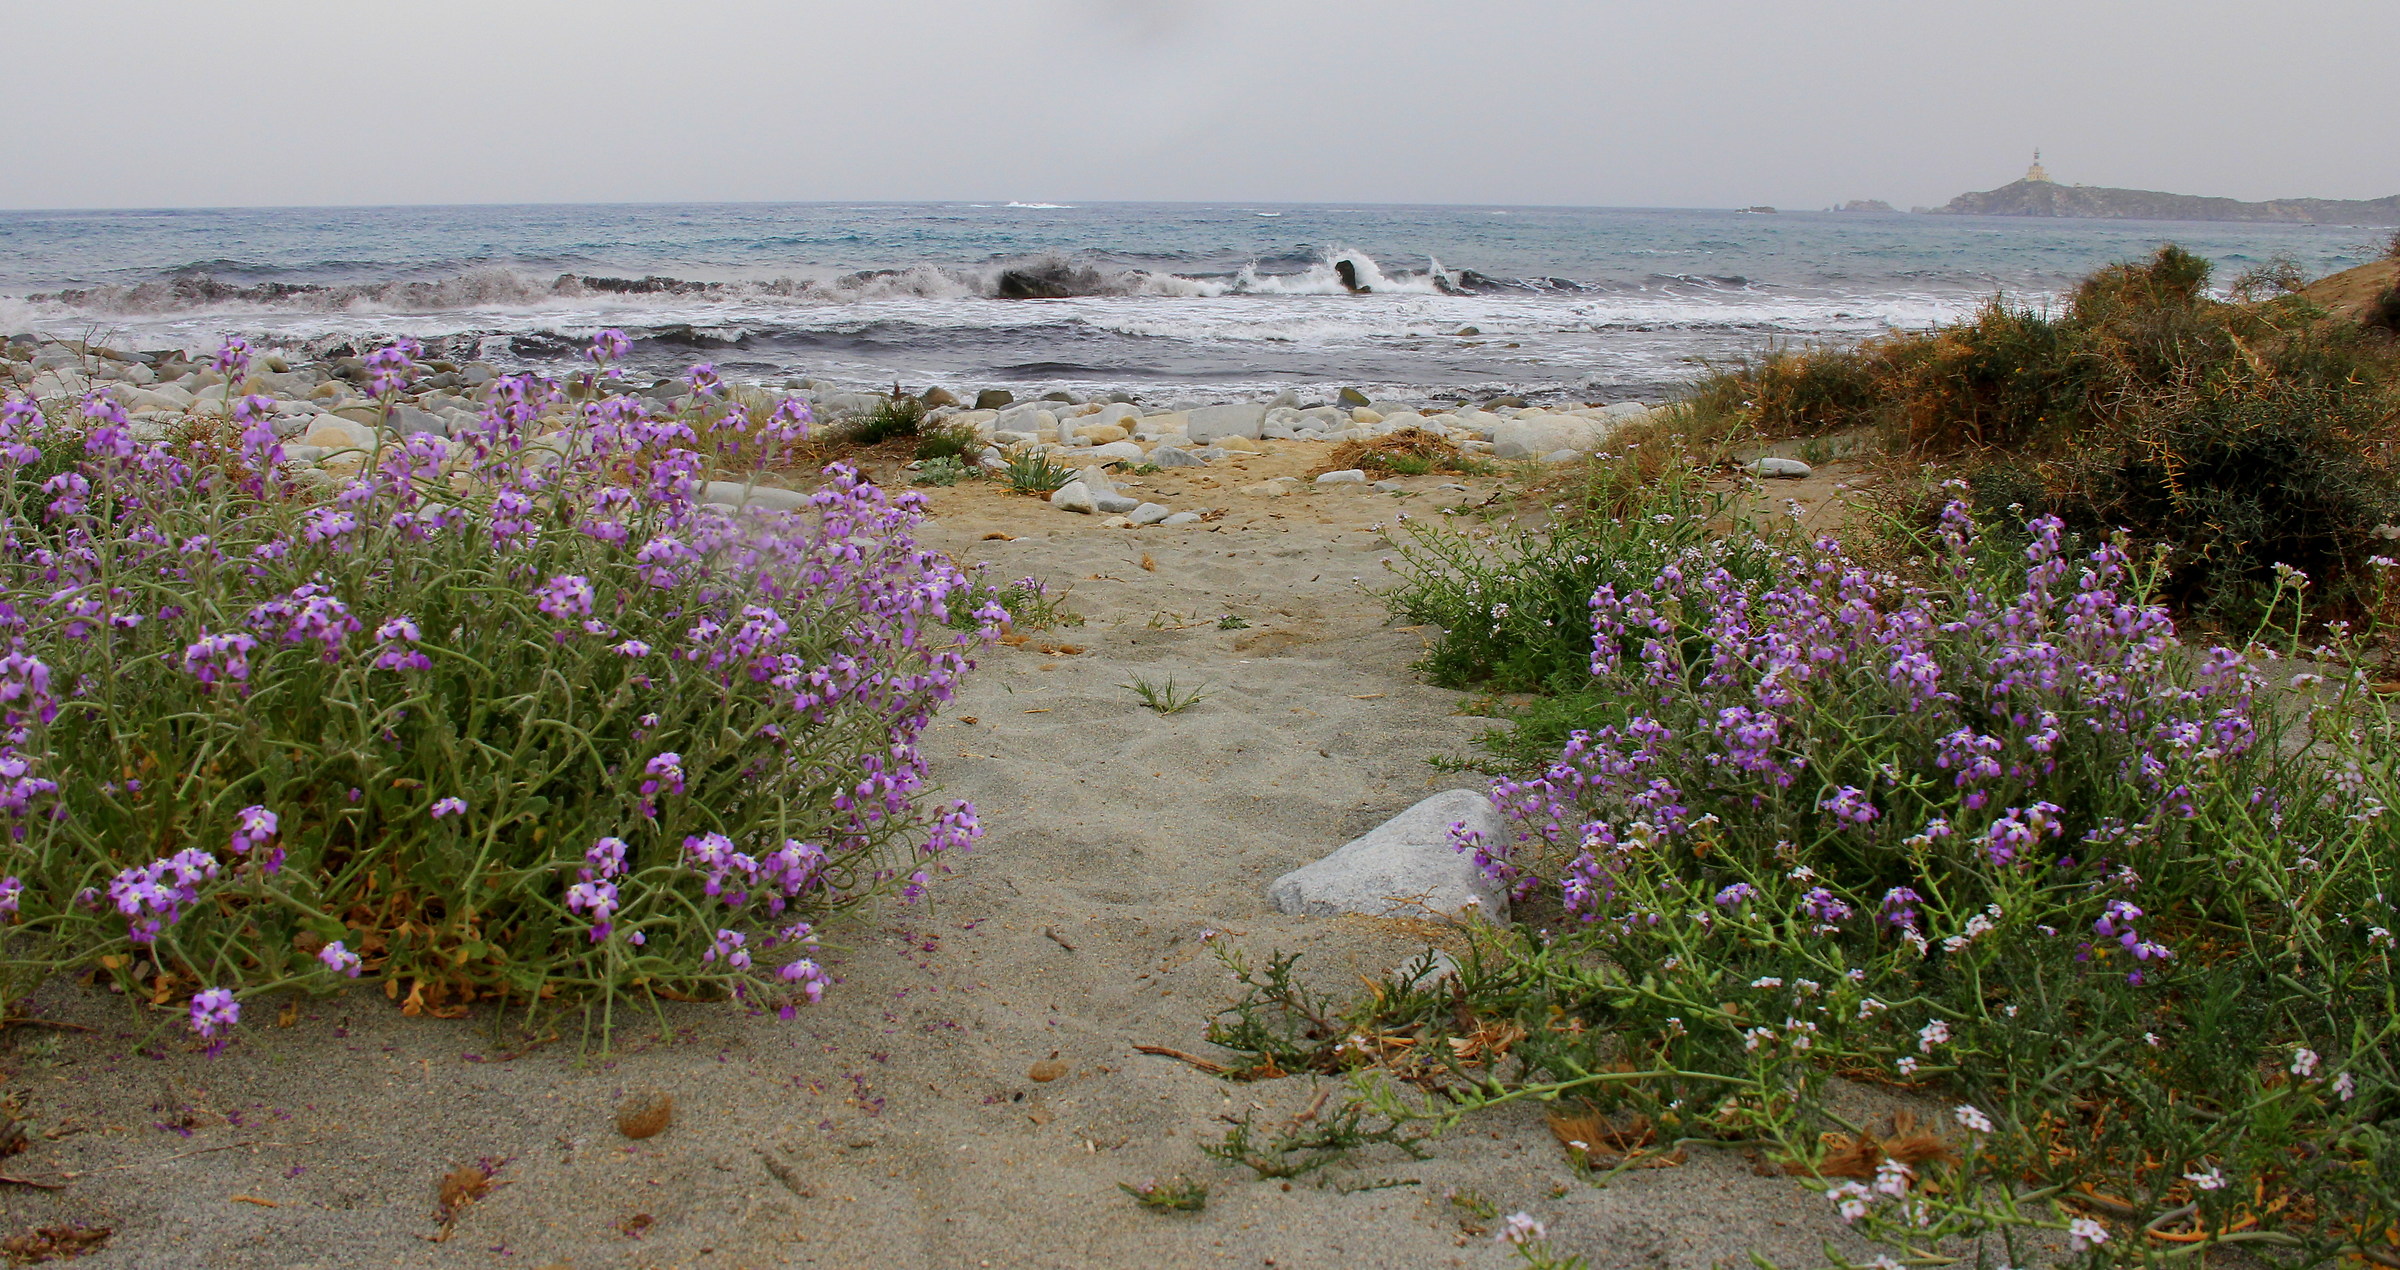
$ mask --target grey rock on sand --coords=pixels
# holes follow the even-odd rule
[[[1160,468],[1192,467],[1205,466],[1207,462],[1189,451],[1167,444],[1160,444],[1149,456],[1149,462]]]
[[[779,511],[796,511],[808,506],[808,496],[801,492],[766,486],[746,486],[738,482],[712,481],[706,483],[701,492],[700,502],[727,507],[753,506]]]
[[[1096,510],[1095,498],[1088,486],[1082,480],[1074,480],[1067,483],[1051,494],[1049,501],[1053,506],[1063,510],[1088,514]]]
[[[1506,829],[1487,796],[1471,790],[1453,790],[1428,797],[1320,860],[1277,878],[1266,891],[1280,912],[1321,916],[1355,913],[1377,916],[1437,914],[1454,918],[1473,910],[1496,922],[1508,918],[1507,891],[1478,871],[1471,857],[1451,847],[1450,826],[1462,822],[1486,841],[1498,841]]]
[[[1238,404],[1202,407],[1189,412],[1187,435],[1194,443],[1203,443],[1227,437],[1260,438],[1267,407],[1262,404]]]
[[[1793,459],[1769,456],[1757,460],[1747,465],[1746,470],[1761,477],[1790,479],[1801,479],[1813,476],[1813,469],[1806,463]]]

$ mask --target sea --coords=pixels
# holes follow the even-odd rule
[[[1845,342],[1964,317],[1994,297],[2048,307],[2089,270],[2175,242],[2216,262],[2220,284],[2281,258],[2314,277],[2373,259],[2386,231],[2355,227],[1828,212],[1453,206],[857,202],[793,204],[443,206],[0,212],[0,334],[28,332],[149,349],[210,349],[228,334],[307,356],[408,336],[512,369],[563,370],[596,329],[619,328],[634,337],[633,370],[666,375],[705,361],[729,378],[866,388],[1127,391],[1146,401],[1199,402],[1354,387],[1380,398],[1494,396],[1603,401],[1660,399],[1706,369],[1774,348]]]

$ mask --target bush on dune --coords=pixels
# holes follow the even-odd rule
[[[2295,296],[2249,306],[2209,298],[2209,263],[2170,244],[2145,263],[2112,265],[2083,281],[2057,315],[1994,301],[1968,322],[1926,333],[1889,336],[1856,349],[1777,352],[1703,381],[1692,399],[1703,415],[1741,419],[1772,436],[1872,428],[1909,456],[1945,462],[1986,494],[2005,489],[2024,515],[2053,514],[2088,536],[2128,529],[2139,552],[2165,551],[2164,595],[2182,610],[2235,627],[2253,618],[2284,564],[2310,574],[2327,609],[2355,607],[2374,580],[2365,568],[2379,527],[2400,518],[2400,449],[2400,363],[2384,335],[2329,320]],[[1918,502],[1919,527],[1928,527],[1942,499]]]
[[[501,382],[477,430],[455,439],[385,435],[351,480],[313,492],[289,483],[263,398],[237,403],[230,429],[162,439],[95,395],[76,419],[46,419],[26,400],[0,415],[0,615],[9,644],[0,672],[5,994],[12,1000],[57,970],[94,969],[140,1001],[183,1009],[200,1035],[221,1038],[247,998],[283,989],[324,992],[366,975],[413,1013],[454,1014],[483,999],[533,1012],[555,997],[603,1031],[628,999],[728,999],[780,1011],[818,998],[829,978],[815,957],[822,922],[882,891],[917,896],[978,831],[971,806],[930,806],[916,738],[1006,615],[991,592],[909,538],[921,508],[836,467],[798,513],[701,504],[702,447],[737,415],[747,460],[763,468],[807,429],[804,409],[763,417],[699,395],[689,416],[660,419],[623,397],[571,407],[557,385],[528,376]],[[410,373],[406,348],[376,355],[387,395]],[[237,382],[247,353],[231,344],[220,359]]]

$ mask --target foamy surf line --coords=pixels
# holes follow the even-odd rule
[[[496,264],[437,276],[347,283],[250,280],[182,270],[130,283],[52,291],[0,304],[0,330],[63,336],[101,330],[146,348],[204,350],[228,334],[314,358],[404,335],[516,369],[560,371],[595,330],[620,327],[635,337],[634,365],[666,375],[702,359],[759,382],[798,375],[858,386],[984,382],[1020,387],[1181,389],[1215,399],[1299,386],[1370,385],[1387,392],[1447,389],[1536,397],[1604,390],[1658,392],[1689,379],[1699,363],[1743,355],[1765,344],[1865,338],[1890,327],[1924,327],[1965,313],[1967,295],[1812,296],[1755,284],[1743,277],[1652,274],[1616,283],[1535,277],[1500,282],[1427,256],[1423,269],[1388,268],[1365,252],[1339,246],[1262,258],[1224,275],[1198,276],[1130,265],[1099,254],[1034,256],[973,267],[924,265],[807,277],[690,278],[666,274],[537,273]]]

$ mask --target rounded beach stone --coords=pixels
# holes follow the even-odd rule
[[[1450,790],[1421,801],[1320,860],[1275,879],[1266,894],[1282,913],[1318,916],[1358,913],[1373,916],[1433,914],[1453,918],[1475,912],[1496,923],[1508,921],[1507,889],[1481,873],[1470,856],[1452,848],[1450,825],[1462,823],[1486,842],[1498,843],[1507,830],[1486,795],[1473,790]]]

